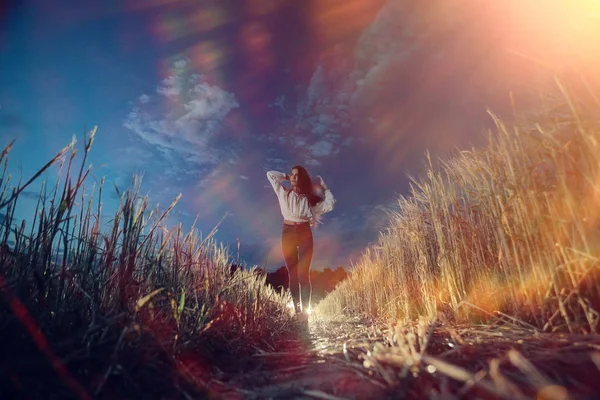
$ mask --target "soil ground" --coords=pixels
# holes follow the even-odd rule
[[[367,322],[355,320],[343,322],[311,322],[308,327],[281,341],[276,352],[256,354],[250,364],[245,364],[244,371],[223,373],[211,382],[211,392],[216,398],[235,399],[491,399],[600,399],[600,338],[596,335],[548,334],[512,326],[455,326],[451,328],[436,325],[428,331],[429,342],[419,365],[410,366],[407,357],[402,358],[402,346],[389,346],[392,328],[381,328]]]

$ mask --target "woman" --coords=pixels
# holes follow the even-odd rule
[[[321,215],[332,210],[336,202],[331,192],[321,177],[317,176],[319,183],[314,186],[308,173],[304,167],[297,165],[292,168],[290,175],[275,171],[267,171],[267,176],[278,198],[283,219],[282,236],[282,251],[290,276],[289,282],[295,310],[299,317],[307,319],[310,305],[311,286],[309,274],[313,251],[313,239],[311,227],[318,223]],[[287,180],[291,183],[291,190],[281,184]],[[324,197],[318,196],[319,188],[324,192]]]

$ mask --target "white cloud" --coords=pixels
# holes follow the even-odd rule
[[[365,237],[369,237],[373,240],[376,240],[378,234],[388,228],[390,223],[390,211],[394,211],[398,210],[397,198],[393,198],[383,203],[374,205],[362,205],[355,207],[351,214],[342,214],[329,217],[326,225],[324,225],[323,229],[330,232],[334,232],[338,235],[340,239],[348,244],[354,241],[364,241]]]
[[[389,77],[390,68],[408,59],[410,55],[422,48],[424,44],[421,30],[417,29],[419,11],[415,11],[413,6],[399,1],[388,1],[381,9],[373,22],[363,33],[359,38],[355,48],[354,67],[348,78],[355,86],[351,96],[351,101],[354,105],[361,100],[365,91],[371,90],[384,79]],[[395,79],[400,78],[394,74]]]
[[[415,52],[420,51],[425,47],[426,37],[418,17],[419,11],[412,10],[411,5],[398,1],[390,0],[382,7],[372,24],[368,26],[360,36],[352,53],[344,52],[341,47],[334,49],[320,60],[303,94],[293,108],[287,103],[285,96],[278,96],[273,103],[272,107],[281,109],[284,115],[293,121],[293,129],[287,130],[270,139],[286,145],[291,145],[295,151],[305,151],[312,165],[318,165],[322,159],[338,153],[341,148],[366,139],[364,135],[351,137],[352,126],[358,114],[368,119],[370,115],[357,112],[368,110],[370,103],[380,100],[372,93],[380,93],[384,84],[390,79],[398,80],[403,78],[389,72],[398,72],[397,67],[406,61]],[[438,0],[436,4],[442,4],[442,0]]]
[[[229,171],[238,160],[235,148],[230,145],[224,146],[222,126],[233,109],[239,107],[234,95],[207,81],[205,76],[192,70],[193,64],[186,60],[178,60],[172,64],[169,76],[159,82],[154,93],[144,93],[137,97],[123,124],[131,133],[132,145],[124,151],[125,156],[118,160],[120,174],[128,175],[135,171],[144,173],[145,188],[150,189],[152,202],[169,203],[177,193],[194,196],[194,191],[214,182],[224,173]]]
[[[281,95],[277,97],[273,103],[269,104],[268,108],[278,108],[284,110],[285,95]]]
[[[151,152],[138,146],[129,146],[120,150],[124,153],[119,155],[128,161],[129,161],[133,164],[140,161],[145,161],[149,160],[152,156]]]
[[[124,122],[124,126],[151,148],[161,154],[164,160],[168,160],[172,172],[189,170],[189,164],[203,167],[210,172],[222,161],[228,162],[236,156],[232,151],[212,144],[219,135],[221,124],[231,111],[239,106],[233,94],[225,91],[219,87],[206,82],[204,76],[190,71],[192,64],[183,58],[175,62],[169,76],[161,81],[156,90],[157,96],[141,95],[138,99],[140,104],[134,105]],[[183,163],[186,167],[182,168]]]
[[[265,161],[266,161],[267,165],[264,166],[264,170],[265,172],[269,170],[277,170],[281,171],[286,170],[289,168],[289,163],[285,160],[281,158],[277,157],[267,157]]]
[[[304,93],[294,106],[286,105],[284,96],[278,96],[272,106],[282,110],[285,128],[276,135],[268,136],[267,140],[283,145],[292,147],[292,152],[305,154],[307,159],[305,163],[310,166],[320,165],[323,159],[337,153],[342,146],[344,138],[339,133],[346,132],[350,126],[352,114],[350,100],[354,89],[349,78],[351,70],[351,57],[340,54],[336,59],[336,68],[330,68],[324,61],[318,65]]]
[[[184,59],[178,59],[174,64],[175,67],[181,69],[185,68],[187,65],[187,61]]]
[[[305,163],[305,165],[310,167],[314,166],[318,166],[322,163],[320,161],[313,158],[308,158],[310,159],[306,159],[304,163]]]
[[[334,145],[333,141],[327,139],[323,139],[309,146],[309,151],[315,158],[328,156],[332,154]]]
[[[390,225],[390,212],[393,211],[398,210],[398,203],[396,197],[386,203],[373,206],[359,206],[360,212],[364,213],[364,226],[366,230],[377,232],[384,230]]]
[[[196,188],[203,188],[208,187],[217,181],[223,176],[231,172],[231,168],[234,162],[225,162],[211,168],[208,173],[203,176],[196,184]]]
[[[183,82],[175,76],[170,76],[162,80],[161,85],[157,89],[157,93],[166,97],[171,100],[176,100],[181,93],[182,89],[181,87]]]

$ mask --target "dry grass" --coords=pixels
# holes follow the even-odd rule
[[[144,397],[177,398],[208,394],[207,383],[216,367],[237,366],[231,361],[260,349],[268,352],[285,329],[290,316],[285,306],[290,298],[275,293],[254,270],[231,273],[227,249],[215,243],[212,232],[203,238],[194,227],[187,233],[179,225],[171,229],[165,227],[166,217],[176,204],[180,196],[163,212],[148,209],[148,199],[139,195],[139,181],[120,195],[120,206],[108,226],[100,221],[103,181],[98,188],[85,188],[89,172],[85,165],[95,134],[95,129],[86,137],[81,167],[74,168],[75,143],[71,143],[26,183],[12,188],[7,172],[8,156],[12,143],[0,154],[0,164],[4,171],[0,178],[0,211],[7,215],[0,230],[0,310],[2,387],[11,389],[3,394],[55,397],[80,397],[133,398],[143,389]],[[43,185],[32,226],[13,226],[14,211],[21,192],[53,164],[59,164],[60,172],[57,182],[51,187]]]
[[[432,318],[441,311],[457,321],[482,321],[502,318],[543,331],[598,332],[600,293],[598,278],[600,262],[600,102],[588,85],[576,97],[574,89],[564,90],[559,83],[557,94],[544,100],[544,110],[534,115],[519,115],[511,127],[496,118],[497,134],[490,137],[488,148],[461,152],[435,167],[431,161],[425,177],[413,180],[410,196],[398,198],[399,211],[393,212],[388,229],[380,234],[378,245],[367,249],[349,277],[316,308],[320,316],[355,315],[377,316],[386,319],[413,319],[423,315]]]
[[[371,376],[404,398],[453,399],[537,399],[558,400],[595,398],[600,388],[598,380],[600,365],[598,361],[600,341],[596,335],[544,333],[501,323],[484,325],[466,324],[450,324],[441,317],[430,321],[424,318],[412,323],[400,323],[384,328],[379,341],[358,352],[356,360],[371,371]]]
[[[597,336],[600,302],[598,271],[600,264],[600,104],[590,89],[585,98],[563,90],[540,115],[517,118],[511,129],[496,118],[498,131],[486,149],[465,151],[435,167],[432,161],[425,178],[413,180],[412,195],[399,199],[399,211],[392,214],[389,228],[381,233],[378,245],[367,249],[352,274],[317,306],[314,315],[322,320],[338,316],[395,321],[388,329],[369,330],[366,345],[352,349],[347,338],[337,357],[355,373],[394,398],[431,398],[566,399],[598,392],[599,347]],[[96,130],[86,137],[81,167],[74,168],[75,142],[61,151],[26,183],[11,187],[7,168],[11,142],[0,155],[0,211],[7,215],[0,229],[0,369],[0,384],[6,397],[192,398],[218,396],[233,390],[222,384],[222,377],[252,369],[241,354],[281,355],[291,318],[286,306],[291,298],[275,293],[254,270],[231,273],[227,250],[213,241],[215,229],[203,238],[194,228],[185,233],[180,225],[168,230],[164,223],[180,196],[163,212],[148,209],[147,198],[139,195],[139,181],[120,195],[120,206],[107,227],[100,222],[102,187],[84,188],[90,170],[84,168]],[[61,173],[53,187],[42,186],[33,224],[13,227],[13,216],[20,194],[47,169],[58,162]],[[334,398],[319,390],[304,390],[304,396]],[[241,387],[232,391],[250,398],[258,394]],[[361,331],[347,332],[350,339]]]
[[[459,152],[454,158],[435,165],[431,159],[425,177],[413,180],[411,196],[398,199],[399,210],[392,213],[389,228],[380,234],[378,245],[368,248],[348,278],[315,307],[315,315],[322,319],[374,318],[379,330],[374,341],[351,348],[344,343],[345,362],[367,368],[371,377],[390,390],[391,398],[468,399],[594,399],[600,391],[599,330],[600,290],[599,279],[600,253],[600,105],[592,90],[579,97],[561,88],[560,95],[548,100],[553,104],[537,115],[519,116],[511,128],[495,117],[497,131],[485,149]]]
[[[322,320],[370,320],[381,332],[361,346],[343,346],[346,363],[368,369],[370,376],[388,389],[392,398],[466,399],[594,399],[600,391],[600,340],[597,336],[600,306],[600,106],[595,90],[583,84],[584,91],[566,90],[559,84],[557,94],[544,100],[545,110],[534,115],[518,115],[510,127],[492,114],[498,130],[485,149],[458,152],[452,159],[435,163],[430,159],[425,176],[412,181],[411,196],[398,198],[399,209],[391,214],[389,227],[380,234],[378,244],[367,249],[349,277],[315,307],[315,315]]]

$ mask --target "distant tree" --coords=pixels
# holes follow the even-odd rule
[[[310,275],[312,290],[312,299],[313,303],[318,301],[335,288],[337,284],[346,278],[348,274],[342,267],[339,267],[334,271],[329,268],[325,268],[323,271],[313,270],[310,271]],[[266,283],[270,285],[276,290],[280,292],[287,290],[289,287],[289,273],[286,266],[283,266],[275,271],[268,273],[267,272]]]
[[[340,266],[338,266],[338,267],[334,272],[335,279],[336,283],[342,281],[348,277],[348,274],[345,269]]]
[[[289,275],[288,270],[286,266],[283,266],[275,271],[267,274],[266,283],[271,285],[276,291],[282,292],[289,288]]]
[[[243,266],[239,264],[235,264],[235,263],[230,265],[230,274],[233,275],[238,270],[243,270]]]
[[[322,271],[312,270],[311,273],[312,297],[313,302],[318,301],[326,296],[326,294],[334,290],[337,284],[347,277],[347,273],[343,268],[339,267],[336,271],[333,271],[327,267]]]

